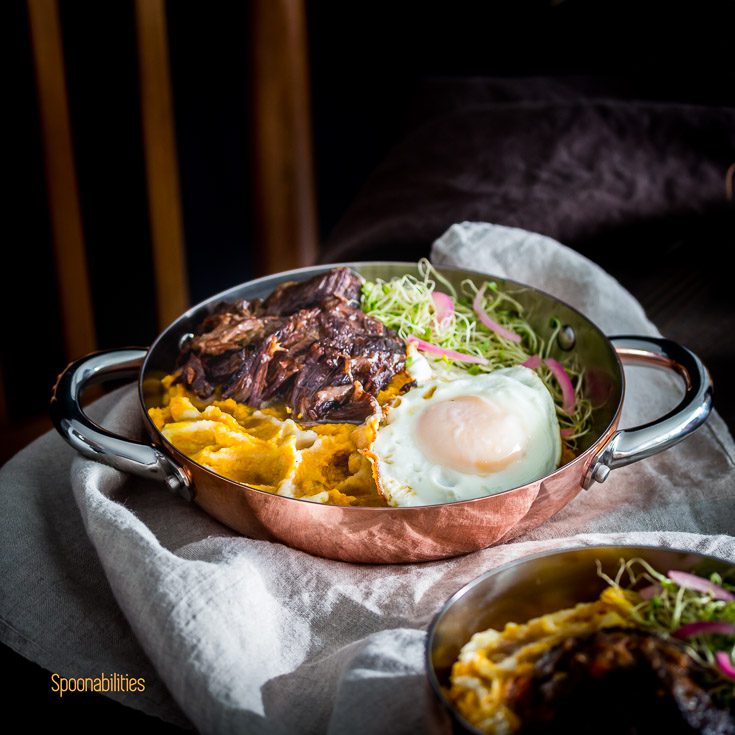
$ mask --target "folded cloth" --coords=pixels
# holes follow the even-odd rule
[[[146,693],[126,695],[125,702],[173,721],[184,721],[160,682],[196,728],[204,732],[303,733],[450,732],[449,725],[426,684],[423,659],[426,626],[443,601],[462,584],[491,567],[535,552],[581,545],[620,543],[663,546],[700,551],[735,561],[735,444],[716,413],[704,428],[666,453],[612,473],[607,482],[582,494],[544,526],[511,543],[452,560],[397,566],[355,565],[316,558],[275,543],[242,538],[157,486],[71,454],[58,437],[47,435],[12,460],[0,474],[0,566],[1,570],[0,638],[31,659],[62,673],[93,676],[103,670],[146,676]],[[655,334],[638,304],[623,288],[591,262],[547,238],[510,228],[467,223],[453,227],[434,244],[434,262],[463,265],[538,286],[585,312],[608,333]],[[630,369],[624,421],[630,425],[655,417],[676,402],[675,383],[663,373]],[[94,408],[110,429],[129,435],[143,435],[136,391],[129,388],[106,397]],[[124,620],[117,614],[69,502],[69,465],[73,495],[110,587],[139,644],[129,638]]]

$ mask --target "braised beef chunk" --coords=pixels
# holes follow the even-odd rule
[[[353,344],[350,353],[352,357],[351,365],[353,375],[363,386],[366,391],[374,395],[386,387],[394,375],[402,369],[405,361],[405,349],[401,344],[401,352],[396,351],[394,342],[385,338],[378,338],[362,339],[358,337]]]
[[[369,393],[364,391],[359,381],[355,381],[351,387],[351,391],[346,400],[337,403],[329,408],[329,412],[330,421],[349,423],[361,423],[369,416],[375,413],[378,407],[377,401],[374,396]],[[328,389],[317,394],[317,398],[319,399],[330,390]]]
[[[254,350],[247,347],[242,349],[238,349],[224,353],[224,354],[206,359],[206,367],[209,378],[213,383],[222,384],[229,380],[233,375],[239,371],[245,361],[250,358]]]
[[[329,271],[319,275],[305,282],[287,282],[279,285],[269,297],[263,302],[262,309],[265,315],[287,315],[299,310],[318,305],[328,297],[338,297],[354,307],[358,306],[361,287],[361,282],[357,274],[346,268],[334,268]]]
[[[208,398],[214,393],[214,387],[209,381],[207,376],[206,369],[200,357],[194,353],[190,353],[187,360],[181,369],[181,379],[184,383],[189,388],[202,398]]]
[[[266,388],[266,382],[269,365],[278,348],[277,336],[273,334],[263,339],[257,344],[257,348],[246,351],[245,358],[239,370],[223,385],[222,398],[232,398],[239,402],[260,406],[262,402],[262,395]]]
[[[405,346],[395,333],[357,308],[360,289],[360,278],[347,268],[335,268],[306,282],[281,284],[266,300],[221,305],[200,324],[196,334],[180,355],[180,380],[200,397],[208,399],[219,385],[222,397],[259,407],[272,400],[281,400],[291,407],[296,418],[305,423],[328,421],[359,423],[377,410],[376,396],[405,365]]]
[[[324,407],[321,411],[328,413],[332,406],[319,401],[317,394],[325,388],[351,386],[352,378],[349,368],[349,358],[337,350],[326,347],[319,342],[314,342],[305,357],[303,367],[293,382],[288,402],[293,408],[296,416],[304,416],[311,420],[317,420],[318,415],[311,415],[312,411],[317,412],[320,405]]]
[[[240,306],[236,305],[231,311],[220,311],[208,317],[200,328],[201,332],[193,338],[190,346],[192,350],[204,355],[220,355],[239,347],[245,346],[264,337],[268,336],[279,328],[282,322],[281,318],[256,316],[249,312],[240,310]]]
[[[509,696],[508,706],[520,717],[522,734],[561,732],[573,735],[592,732],[607,735],[642,735],[647,733],[725,735],[735,734],[735,720],[733,712],[716,707],[707,689],[705,673],[678,642],[631,629],[608,629],[584,637],[567,639],[543,654],[531,675],[516,682]]]

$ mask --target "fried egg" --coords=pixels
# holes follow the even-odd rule
[[[464,377],[447,382],[439,379],[428,381],[400,396],[388,410],[369,454],[376,483],[389,504],[395,506],[417,506],[471,499],[496,493],[532,482],[550,473],[558,466],[561,455],[560,430],[552,397],[535,372],[522,366],[496,370],[491,373]]]

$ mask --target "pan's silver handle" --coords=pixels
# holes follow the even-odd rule
[[[86,457],[109,465],[125,472],[165,482],[170,490],[189,500],[193,498],[193,487],[186,471],[154,446],[134,441],[112,433],[92,421],[84,412],[80,403],[81,392],[88,386],[105,381],[136,376],[140,372],[147,350],[139,348],[126,348],[93,353],[69,365],[59,376],[53,390],[50,408],[51,417],[58,432],[75,450]]]
[[[656,337],[617,336],[609,338],[623,363],[644,365],[674,371],[684,378],[686,389],[685,396],[677,407],[663,417],[644,425],[615,432],[605,446],[594,458],[588,469],[583,482],[584,488],[589,488],[593,481],[604,482],[612,470],[656,454],[681,441],[703,424],[711,412],[713,387],[711,378],[704,364],[693,352],[673,341]]]

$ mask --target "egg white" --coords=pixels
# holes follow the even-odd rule
[[[474,376],[467,375],[450,381],[434,378],[400,396],[385,414],[384,422],[379,429],[370,453],[378,486],[390,505],[397,506],[426,505],[471,499],[496,493],[532,482],[550,473],[558,466],[561,455],[560,429],[551,395],[534,371],[521,365]],[[426,423],[420,424],[424,411],[441,402],[477,396],[486,401],[510,421],[523,438],[522,446],[507,465],[493,471],[482,471],[472,468],[460,470],[437,461],[436,456],[427,456],[425,441],[420,441],[420,427],[425,431]],[[455,441],[461,441],[463,436],[470,437],[474,427],[471,420],[454,427]],[[438,442],[451,440],[448,433],[444,438],[440,426],[436,438]]]

